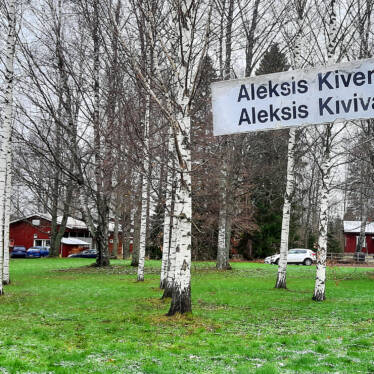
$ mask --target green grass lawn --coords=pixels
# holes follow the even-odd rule
[[[187,316],[165,317],[170,301],[160,300],[162,293],[159,289],[159,261],[147,262],[145,283],[136,283],[136,270],[123,261],[112,261],[113,267],[105,270],[85,267],[93,260],[79,259],[16,259],[11,262],[11,285],[5,287],[5,293],[0,299],[0,373],[248,373],[374,373],[374,268],[332,268],[328,270],[327,300],[321,304],[312,301],[315,267],[288,266],[288,290],[274,290],[277,266],[249,263],[234,263],[232,272],[216,272],[213,263],[193,263],[192,285],[193,315]]]

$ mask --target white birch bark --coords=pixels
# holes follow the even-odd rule
[[[112,257],[113,256],[114,256],[119,259],[119,253],[118,249],[119,245],[119,222],[120,216],[119,218],[120,212],[120,205],[119,192],[117,192],[116,195],[116,199],[115,203],[116,205],[114,209],[115,214],[114,221],[113,243]],[[122,241],[123,239],[123,228],[122,226]]]
[[[295,139],[296,130],[293,128],[289,130],[288,154],[287,159],[287,166],[286,189],[284,196],[284,202],[282,216],[281,238],[280,247],[280,255],[278,263],[278,270],[275,288],[287,288],[286,283],[288,246],[289,242],[289,229],[291,210],[292,196],[294,189],[294,167]],[[302,60],[301,55],[303,47],[302,24],[306,2],[301,1],[295,3],[298,16],[298,28],[294,48],[294,69],[301,68],[302,66]]]
[[[366,228],[367,220],[366,207],[364,206],[363,208],[364,212],[361,218],[359,239],[356,250],[356,252],[362,252],[362,249],[365,247],[367,251],[366,244]],[[364,205],[366,203],[365,201]]]
[[[227,270],[232,270],[232,268],[229,262],[229,258],[231,246],[231,241],[232,223],[232,219],[234,211],[234,207],[233,196],[228,196],[227,203],[226,201],[227,207],[226,231],[226,235],[225,242],[226,240],[225,255],[225,261],[224,268]]]
[[[178,90],[177,101],[178,115],[177,120],[172,123],[174,132],[175,144],[175,149],[178,159],[178,167],[175,197],[175,211],[174,216],[178,229],[176,249],[175,272],[171,305],[167,315],[182,314],[192,311],[191,302],[191,238],[192,229],[191,225],[192,217],[191,176],[191,147],[190,142],[191,128],[190,107],[192,94],[198,78],[199,69],[202,59],[206,53],[210,28],[210,18],[212,6],[211,1],[207,3],[209,11],[206,21],[205,40],[194,40],[198,7],[202,3],[189,0],[178,3],[178,9],[179,49],[180,68],[175,73],[178,78]],[[196,54],[194,43],[198,43],[199,52]]]
[[[322,180],[319,233],[317,253],[316,276],[314,294],[312,299],[316,301],[321,301],[325,300],[326,272],[327,243],[328,225],[328,216],[330,184],[330,173],[331,165],[330,154],[332,123],[326,126],[324,137],[324,154],[321,168]],[[328,62],[332,63],[336,62],[335,54],[338,28],[337,27],[337,17],[335,11],[335,6],[336,0],[331,0],[330,5],[330,16],[329,41],[327,50],[328,58]]]
[[[291,198],[294,188],[294,161],[295,139],[295,130],[290,128],[289,132],[288,153],[287,176],[286,189],[284,197],[283,213],[282,222],[281,236],[280,251],[280,256],[278,266],[278,270],[276,283],[275,288],[286,288],[286,280],[287,260],[288,250],[289,232],[289,228],[291,209]]]
[[[4,120],[1,132],[2,140],[0,154],[0,294],[3,294],[4,254],[4,239],[3,235],[4,231],[4,206],[6,202],[5,194],[6,190],[7,162],[12,124],[13,104],[14,67],[15,41],[15,0],[9,0],[8,5],[8,30],[6,51],[5,74],[5,81],[6,87],[5,92],[4,115]]]
[[[225,262],[226,242],[226,233],[227,211],[226,187],[227,171],[227,163],[226,154],[224,154],[222,158],[222,167],[220,171],[219,185],[220,197],[220,208],[219,212],[218,233],[217,257],[216,268],[219,270],[224,270],[226,261]]]
[[[178,221],[173,216],[172,222],[172,226],[170,242],[169,256],[167,266],[166,278],[164,286],[164,293],[162,298],[167,298],[172,297],[176,267],[176,249],[179,238]],[[174,202],[173,212],[178,211],[177,202]]]
[[[232,189],[228,189],[229,183],[229,174],[228,169],[231,162],[231,147],[229,141],[225,141],[222,146],[222,167],[220,171],[219,185],[220,195],[220,205],[218,229],[217,258],[216,266],[218,270],[225,270],[231,268],[229,265],[229,256],[227,250],[231,237],[231,222],[228,216],[228,195],[233,193]],[[230,80],[232,47],[232,29],[233,23],[234,1],[230,0],[228,2],[228,11],[222,14],[222,18],[225,18],[226,23],[225,38],[225,59],[224,80]]]
[[[4,224],[4,262],[3,269],[4,267],[3,276],[3,284],[5,285],[10,284],[9,259],[9,235],[10,213],[11,196],[12,184],[12,170],[11,166],[12,162],[12,158],[11,147],[9,147],[7,158],[7,166],[6,189],[5,195],[6,199],[5,201]]]
[[[191,101],[195,92],[199,78],[198,74],[207,50],[212,2],[205,3],[187,0],[179,2],[168,2],[169,8],[165,11],[169,13],[170,17],[165,23],[172,28],[171,33],[166,35],[163,33],[158,36],[164,53],[172,71],[172,80],[177,91],[177,96],[170,94],[169,90],[162,93],[175,104],[174,108],[177,114],[170,112],[153,90],[141,70],[136,66],[137,75],[142,81],[148,92],[159,106],[170,122],[173,129],[175,151],[178,161],[175,195],[175,211],[174,216],[178,230],[176,245],[176,265],[171,304],[168,315],[191,312],[191,304],[190,271],[191,265],[191,215],[192,211],[191,190],[191,160],[190,137],[191,126],[190,111]],[[206,19],[205,39],[197,38],[198,23]],[[203,5],[208,11],[207,19],[204,12],[198,13]],[[175,37],[176,44],[169,43],[169,38]]]
[[[167,176],[166,190],[165,201],[164,220],[163,229],[163,243],[162,260],[160,282],[160,288],[164,289],[167,276],[168,272],[168,266],[170,259],[170,248],[172,233],[172,201],[174,165],[174,152],[172,132],[171,126],[169,130],[168,153],[169,157],[168,161]]]
[[[365,172],[361,166],[360,177],[360,203],[361,207],[360,222],[360,232],[357,243],[356,248],[356,252],[361,252],[364,247],[366,248],[366,226],[368,217],[367,210],[368,201],[367,194],[366,186],[368,182],[365,177]],[[355,258],[358,260],[358,257]]]
[[[321,301],[325,300],[326,265],[327,249],[328,219],[328,214],[330,173],[330,153],[329,144],[326,144],[325,152],[322,167],[322,175],[323,173],[321,193],[320,212],[319,233],[317,252],[316,273],[315,287],[314,291],[313,300],[317,301]],[[327,125],[326,138],[326,142],[330,142],[331,131],[332,125]]]
[[[175,275],[173,285],[172,300],[168,315],[173,315],[176,313],[185,313],[191,311],[191,291],[190,284],[191,276],[190,272],[191,264],[191,230],[192,210],[191,187],[191,171],[190,122],[188,97],[185,97],[184,90],[179,101],[184,110],[178,123],[179,127],[176,131],[178,132],[175,147],[179,153],[179,166],[175,200],[176,200],[174,218],[178,227],[177,234],[175,266]]]
[[[134,183],[137,185],[136,192],[134,198],[133,226],[132,233],[133,231],[133,248],[131,258],[131,266],[138,267],[139,257],[139,249],[140,231],[140,227],[141,205],[141,199],[138,198],[139,194],[141,197],[142,185],[142,179],[139,175],[139,180]]]
[[[143,170],[144,172],[142,180],[141,205],[140,237],[139,244],[139,259],[137,277],[137,281],[144,281],[144,272],[145,254],[147,231],[147,218],[148,196],[148,192],[149,158],[149,131],[150,109],[150,95],[146,94],[146,105],[144,121],[144,140],[145,154],[143,164]]]

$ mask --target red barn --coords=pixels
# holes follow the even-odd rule
[[[10,222],[10,234],[9,232],[11,246],[18,245],[22,245],[28,248],[35,246],[50,246],[51,217],[46,214],[35,214]],[[88,244],[81,247],[93,246],[92,237],[85,223],[82,221],[69,217],[67,223],[64,235],[65,238],[75,238],[77,243],[80,241]],[[110,253],[113,251],[113,223],[109,223],[109,231],[108,244]],[[72,247],[69,250],[69,244],[63,244],[61,253],[63,257],[66,257],[69,253]],[[121,239],[119,236],[118,254],[122,253],[122,244]],[[57,220],[58,225],[62,222],[62,217],[58,217]]]
[[[359,239],[360,232],[361,226],[361,221],[344,221],[344,235],[345,239],[344,252],[349,253],[354,253],[356,250],[356,246]],[[374,222],[369,222],[366,224],[365,239],[366,239],[362,248],[362,252],[370,253],[374,253]]]

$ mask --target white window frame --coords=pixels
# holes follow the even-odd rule
[[[34,239],[33,244],[33,246],[38,246],[36,243],[37,241],[43,243],[39,246],[45,247],[50,247],[50,239]]]

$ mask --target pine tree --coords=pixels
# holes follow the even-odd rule
[[[260,63],[258,68],[256,71],[256,75],[260,75],[280,72],[288,70],[289,66],[286,54],[281,51],[277,42],[276,44],[271,45],[270,49],[264,54],[263,58]]]
[[[285,189],[285,182],[288,132],[286,131],[274,131],[263,133],[257,133],[253,135],[253,142],[259,145],[260,152],[257,156],[259,167],[253,170],[254,189],[252,195],[256,209],[255,220],[259,228],[250,238],[253,244],[254,252],[251,254],[255,257],[262,257],[274,253],[275,248],[278,248],[280,243],[283,201],[280,197],[283,193]],[[280,51],[278,44],[273,44],[270,48],[264,55],[255,74],[260,75],[284,71],[288,70],[289,66],[286,54]],[[240,245],[245,246],[244,242]]]

